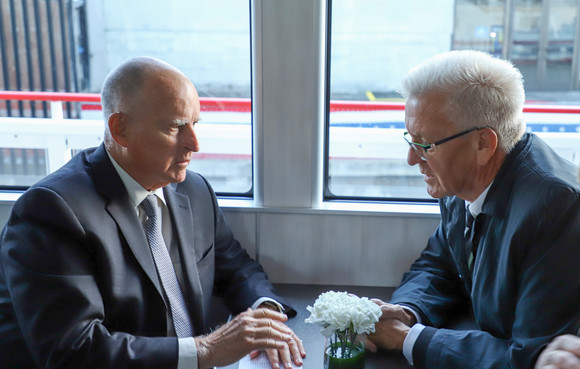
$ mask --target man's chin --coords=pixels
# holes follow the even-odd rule
[[[434,186],[428,185],[427,189],[427,193],[433,198],[438,199],[442,198],[448,195],[447,191],[440,186],[441,185]]]

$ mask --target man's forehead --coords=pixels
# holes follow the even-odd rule
[[[405,126],[410,135],[414,138],[425,138],[429,139],[436,138],[442,133],[449,131],[455,130],[455,126],[445,108],[439,109],[413,109],[406,110],[405,117]]]

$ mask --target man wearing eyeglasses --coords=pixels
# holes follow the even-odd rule
[[[580,306],[580,186],[576,180],[574,165],[560,157],[536,135],[525,132],[522,110],[525,99],[522,76],[509,62],[476,51],[452,51],[434,57],[410,71],[403,82],[402,93],[407,99],[405,115],[406,132],[404,138],[410,146],[407,160],[410,165],[417,165],[424,177],[429,195],[440,200],[441,223],[429,240],[426,248],[404,277],[389,303],[375,300],[382,307],[383,315],[368,345],[371,350],[380,348],[401,350],[411,364],[419,368],[532,368],[539,354],[555,336],[575,332]],[[466,314],[472,309],[477,329],[467,330],[443,329],[450,321]]]

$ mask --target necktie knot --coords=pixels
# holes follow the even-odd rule
[[[158,214],[158,212],[157,199],[155,195],[148,195],[141,203],[141,205],[146,214],[149,218],[156,218]]]
[[[469,209],[469,205],[466,209],[466,219],[464,235],[466,238],[470,237],[473,227],[475,219],[472,214],[470,210]]]
[[[466,223],[464,233],[465,238],[466,242],[466,249],[468,261],[468,266],[471,272],[473,272],[474,262],[476,257],[479,240],[476,228],[476,219],[472,214],[468,206],[466,209]]]

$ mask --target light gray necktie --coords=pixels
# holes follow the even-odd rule
[[[180,288],[172,262],[161,232],[161,216],[155,195],[148,195],[141,205],[148,217],[145,226],[146,233],[160,280],[167,299],[172,316],[175,331],[178,337],[192,337],[193,331],[182,292]]]

